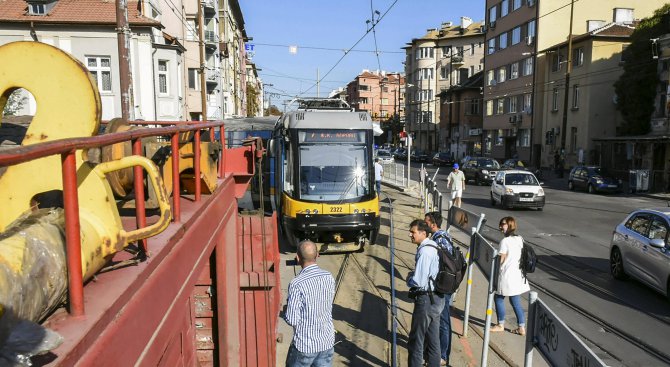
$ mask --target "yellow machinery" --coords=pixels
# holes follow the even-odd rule
[[[170,222],[170,211],[168,197],[156,166],[147,157],[129,156],[117,160],[96,164],[87,160],[88,151],[76,151],[76,160],[80,224],[82,273],[85,280],[100,270],[115,253],[123,249],[131,242],[152,236],[164,230]],[[24,146],[66,138],[89,137],[97,134],[100,122],[101,104],[96,84],[83,64],[68,54],[54,47],[38,42],[16,42],[0,46],[0,110],[4,107],[10,94],[17,88],[24,88],[32,93],[37,103],[37,111],[22,143]],[[41,272],[36,267],[43,266],[38,255],[26,256],[31,240],[26,234],[29,227],[39,225],[39,217],[56,216],[56,211],[35,210],[35,205],[40,203],[40,197],[48,193],[59,195],[63,190],[60,155],[54,155],[7,167],[0,177],[0,309],[10,309],[20,318],[37,320],[63,299],[65,293],[34,299],[23,292],[30,287],[29,283],[40,280],[30,278]],[[143,167],[152,183],[160,209],[160,219],[148,227],[130,231],[124,230],[110,185],[105,178],[106,174],[138,165]],[[54,234],[53,227],[62,225],[62,218],[49,221],[49,238],[64,241],[63,235]],[[65,246],[65,242],[47,245],[55,251],[64,251]],[[43,288],[53,288],[53,292],[61,292],[60,288],[49,284],[43,284]]]

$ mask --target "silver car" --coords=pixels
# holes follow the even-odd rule
[[[617,279],[625,279],[630,276],[648,285],[670,298],[670,208],[662,208],[660,209],[645,209],[637,210],[628,215],[624,221],[615,227],[610,248],[610,268],[612,276]]]

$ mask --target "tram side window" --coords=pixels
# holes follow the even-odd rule
[[[284,190],[289,196],[293,196],[293,187],[292,183],[293,179],[293,149],[287,149],[286,156],[285,168],[284,183]]]

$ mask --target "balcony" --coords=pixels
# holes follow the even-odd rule
[[[464,60],[463,56],[459,55],[455,55],[451,57],[451,64],[456,66],[464,64]]]
[[[216,70],[214,70],[213,66],[212,68],[208,67],[206,73],[206,82],[208,89],[212,89],[216,87],[219,83],[221,76],[220,71]]]
[[[206,17],[217,14],[216,13],[216,2],[213,0],[201,0],[201,3],[203,7],[205,14]]]
[[[205,47],[211,50],[215,50],[217,47],[219,42],[219,38],[216,31],[206,30],[205,33]]]

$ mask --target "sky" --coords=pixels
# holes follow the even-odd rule
[[[330,92],[340,87],[344,87],[365,69],[404,72],[405,53],[402,48],[414,38],[424,36],[428,28],[439,28],[442,23],[450,21],[460,25],[460,16],[467,16],[476,21],[484,20],[485,0],[280,0],[239,0],[245,23],[246,35],[254,39],[248,42],[248,47],[254,47],[252,60],[259,70],[259,76],[265,84],[266,93],[273,93],[272,104],[281,108],[282,101],[291,100],[292,96],[317,97],[317,74],[322,80],[318,88],[320,97],[327,97]],[[371,24],[376,22],[375,32],[366,33]],[[291,53],[288,46],[297,46],[297,53]],[[377,59],[375,49],[380,51]],[[375,10],[380,13],[373,16]]]

